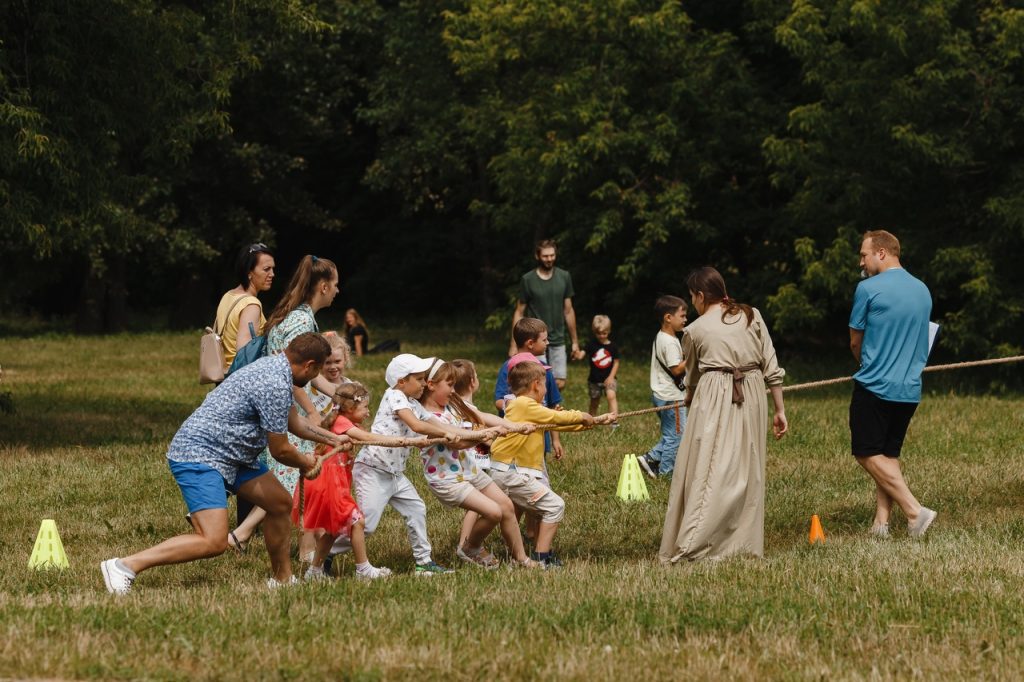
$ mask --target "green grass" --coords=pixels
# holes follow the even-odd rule
[[[184,530],[184,505],[164,462],[166,442],[207,391],[195,384],[197,334],[155,334],[94,338],[53,336],[0,340],[0,364],[18,412],[0,418],[0,676],[60,678],[237,679],[567,678],[571,679],[972,677],[1018,679],[1024,676],[1024,553],[1024,485],[1021,474],[1024,401],[1019,397],[928,393],[912,425],[904,460],[910,485],[940,516],[924,541],[909,541],[899,520],[889,541],[868,539],[874,491],[847,452],[847,388],[792,394],[787,402],[792,434],[769,445],[765,557],[662,568],[655,559],[667,497],[667,482],[651,483],[652,502],[625,504],[613,497],[623,454],[643,451],[657,439],[655,416],[625,419],[621,428],[566,436],[567,457],[551,466],[553,485],[567,500],[567,518],[555,543],[567,565],[561,573],[482,572],[459,566],[455,575],[423,581],[410,576],[411,556],[401,519],[390,510],[369,546],[371,560],[400,572],[391,580],[364,585],[353,580],[350,559],[336,582],[269,592],[262,586],[270,565],[259,540],[245,557],[232,554],[200,563],[154,569],[141,576],[132,595],[118,600],[105,593],[97,564],[102,559],[135,551]],[[477,403],[487,405],[502,345],[463,331],[450,343],[436,330],[419,330],[409,351],[475,359],[485,384]],[[55,518],[72,566],[66,571],[32,572],[26,567],[36,533],[43,518]],[[429,529],[438,561],[455,566],[454,547],[461,513],[440,507],[410,470],[427,504]],[[646,353],[636,352],[620,373],[622,410],[648,406]],[[349,373],[381,392],[384,358],[367,358]],[[572,366],[566,404],[586,408],[584,366]],[[808,517],[820,514],[828,539],[824,547],[807,546]],[[791,377],[806,380],[847,373],[848,366],[823,375],[819,366],[791,367]]]

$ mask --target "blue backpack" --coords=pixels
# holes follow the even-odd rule
[[[249,322],[249,329],[252,337],[250,341],[237,352],[225,375],[225,379],[238,369],[246,366],[259,359],[266,356],[267,340],[267,336],[256,336],[253,322]]]

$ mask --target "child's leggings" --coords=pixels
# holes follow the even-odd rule
[[[427,535],[426,522],[426,506],[405,474],[390,474],[358,462],[353,465],[353,485],[357,503],[364,516],[365,532],[368,536],[375,531],[385,508],[389,504],[404,517],[415,561],[420,564],[430,562],[432,549]]]

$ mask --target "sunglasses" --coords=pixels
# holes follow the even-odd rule
[[[250,254],[257,252],[267,251],[268,247],[262,243],[255,243],[250,245],[248,252]]]

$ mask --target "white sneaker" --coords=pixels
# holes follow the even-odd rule
[[[133,584],[135,577],[126,571],[117,566],[118,557],[101,562],[100,566],[108,592],[112,594],[125,595],[129,593]]]
[[[375,567],[371,566],[366,572],[356,572],[355,577],[360,580],[369,581],[388,577],[392,575],[392,571],[386,567]]]
[[[648,477],[652,479],[657,479],[658,475],[658,463],[648,458],[647,453],[643,455],[636,455],[636,458],[641,468]]]
[[[310,566],[306,571],[304,575],[304,580],[308,582],[317,582],[327,580],[328,577],[322,566],[318,567]]]
[[[266,585],[269,590],[274,590],[278,588],[297,584],[300,582],[297,576],[293,574],[289,580],[284,582],[280,582],[273,577],[270,577],[267,581]]]
[[[908,526],[908,535],[911,537],[919,537],[923,536],[938,514],[933,510],[922,507],[921,511],[918,516],[917,521],[912,525]]]
[[[869,530],[869,535],[878,538],[888,538],[890,535],[889,527],[888,524],[882,524],[884,525],[874,526]]]

